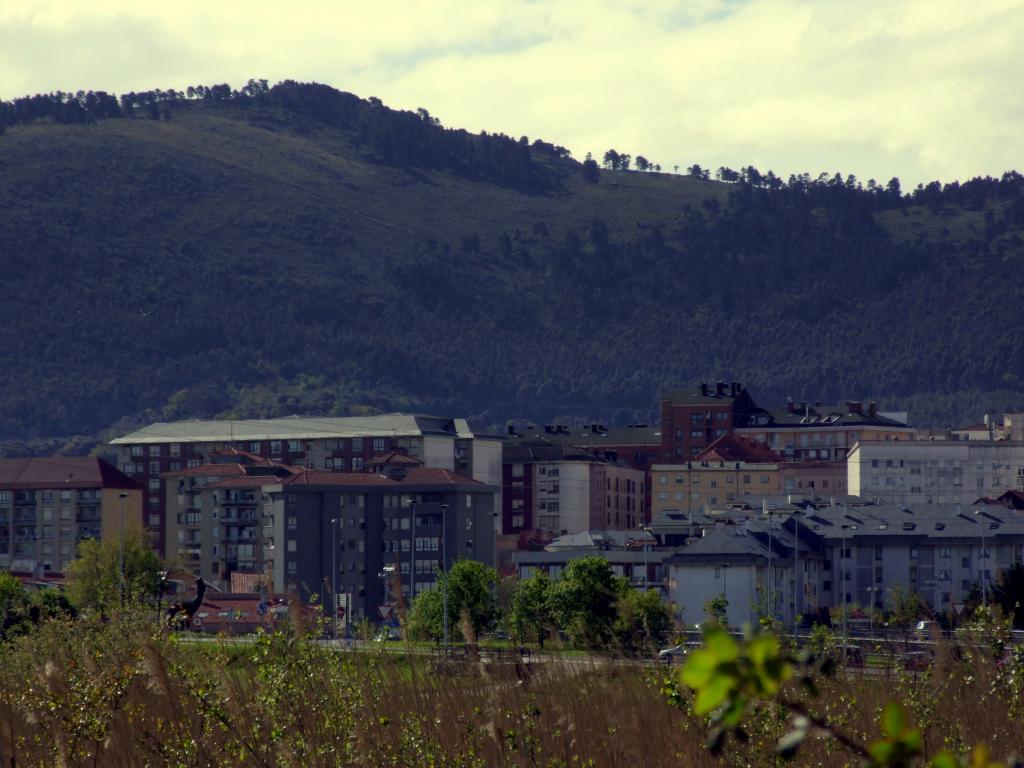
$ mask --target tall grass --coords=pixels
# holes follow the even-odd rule
[[[19,766],[631,766],[773,765],[775,742],[785,731],[784,715],[772,704],[759,705],[749,720],[749,742],[730,744],[720,758],[705,750],[706,725],[689,712],[685,693],[671,703],[671,672],[623,660],[561,660],[530,664],[494,664],[444,661],[425,655],[399,655],[377,651],[339,652],[289,634],[263,637],[253,644],[189,643],[153,630],[140,620],[115,623],[51,622],[0,650],[0,766]],[[816,698],[797,691],[813,709],[867,740],[877,734],[877,715],[886,700],[901,699],[924,731],[928,753],[985,742],[998,754],[1024,754],[1024,736],[1020,723],[1023,684],[1016,667],[994,663],[992,655],[977,651],[961,659],[945,648],[928,674],[859,672],[824,681]],[[800,754],[799,764],[830,766],[851,765],[851,759],[831,740],[812,739]]]

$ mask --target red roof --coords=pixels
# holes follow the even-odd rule
[[[478,481],[446,469],[420,467],[409,471],[401,482],[407,484],[456,484],[463,485],[468,484],[485,485]]]
[[[101,459],[94,457],[46,457],[42,458],[0,459],[0,488],[11,490],[74,488],[102,488],[137,489],[141,487],[137,482]]]
[[[730,462],[781,463],[784,459],[764,443],[734,434],[726,434],[715,441],[692,460],[696,462],[709,462],[713,461]]]
[[[310,469],[304,469],[285,481],[287,485],[350,485],[373,486],[388,486],[397,484],[396,480],[374,473],[357,473],[322,471]]]
[[[374,466],[388,464],[406,464],[423,465],[421,460],[407,455],[397,450],[393,450],[373,457],[366,463],[370,466]]]

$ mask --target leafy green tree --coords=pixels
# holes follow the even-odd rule
[[[27,592],[21,582],[17,578],[6,572],[0,572],[0,641],[26,630],[30,624],[29,610],[30,600]]]
[[[448,589],[448,626],[451,639],[466,639],[460,629],[465,617],[474,636],[493,625],[497,615],[494,599],[494,587],[497,581],[497,571],[475,560],[459,560],[454,563],[449,573],[440,576],[436,588],[419,593],[414,600],[408,623],[410,636],[420,639],[428,638],[437,639],[443,638],[444,616],[443,606],[445,583]]]
[[[603,557],[589,556],[570,561],[564,570],[561,578],[552,584],[549,600],[552,612],[561,628],[574,642],[592,647],[605,644],[611,637],[613,624],[617,616],[618,593],[615,577],[610,564]]]
[[[628,647],[636,647],[655,648],[662,644],[672,628],[672,616],[659,591],[654,589],[644,590],[636,590],[626,579],[621,579],[618,603],[618,616],[614,625],[615,634],[621,644]]]
[[[511,632],[517,640],[535,639],[543,649],[546,633],[554,626],[555,620],[550,601],[552,582],[546,573],[537,569],[530,577],[519,582],[512,596],[510,609],[507,622]]]
[[[495,606],[494,592],[497,581],[497,571],[476,560],[463,559],[455,562],[449,573],[442,577],[442,583],[447,580],[448,588],[449,626],[451,627],[467,613],[474,634],[478,635],[483,630],[492,626],[497,617]]]
[[[902,634],[906,646],[909,642],[910,632],[923,613],[924,607],[921,597],[917,592],[909,589],[901,583],[897,583],[891,588],[889,607],[890,614],[888,624]]]
[[[581,175],[584,181],[588,183],[598,183],[600,178],[600,170],[596,161],[591,158],[587,158],[582,164],[581,169]]]
[[[704,609],[708,620],[712,625],[727,626],[727,617],[728,601],[724,594],[721,594],[712,598],[705,602]]]
[[[143,533],[135,529],[127,529],[124,535],[124,563],[123,596],[121,592],[119,539],[87,540],[79,545],[78,557],[69,563],[66,570],[67,593],[71,603],[79,610],[109,615],[120,606],[155,601],[161,592],[161,572],[165,570],[164,564],[152,549]]]

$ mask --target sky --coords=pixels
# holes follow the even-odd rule
[[[292,0],[288,3],[227,0],[163,2],[14,0],[0,4],[0,99],[56,90],[144,90],[226,82],[238,88],[250,79],[318,81],[402,109],[426,108],[448,126],[539,138],[568,147],[579,160],[591,151],[599,159],[608,148],[648,158],[668,171],[697,163],[706,168],[754,166],[780,174],[838,172],[883,182],[896,175],[906,188],[931,180],[952,181],[1024,167],[1024,0],[372,0]]]

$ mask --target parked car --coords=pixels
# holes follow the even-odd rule
[[[376,641],[382,641],[401,640],[401,633],[397,627],[382,627],[376,637]]]
[[[691,651],[702,646],[702,643],[697,641],[690,641],[663,649],[658,653],[658,659],[666,663],[671,663],[675,660],[683,657]]]
[[[932,620],[921,620],[915,625],[914,632],[916,636],[925,639],[930,639],[934,633],[939,632],[940,628],[937,622]]]

